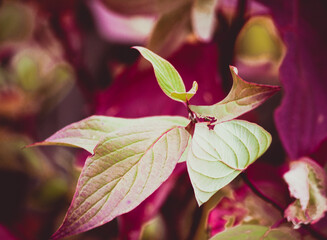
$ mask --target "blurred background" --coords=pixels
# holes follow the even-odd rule
[[[0,239],[32,240],[37,239],[49,239],[61,223],[69,206],[81,168],[88,154],[82,150],[54,147],[23,148],[28,144],[43,140],[66,125],[94,114],[124,117],[138,117],[156,115],[188,115],[182,104],[174,103],[161,92],[150,66],[131,46],[145,46],[170,61],[180,73],[188,90],[195,79],[199,85],[199,92],[192,100],[193,104],[214,104],[226,96],[232,83],[228,65],[235,65],[239,70],[239,75],[247,81],[275,85],[280,85],[280,67],[288,49],[289,31],[300,37],[305,34],[294,31],[289,15],[298,16],[296,12],[306,11],[306,6],[297,6],[279,1],[274,1],[218,0],[63,0],[56,1],[24,0],[2,0],[0,6]],[[204,239],[203,234],[210,234],[210,229],[203,227],[203,209],[198,210],[184,165],[177,168],[173,175],[152,199],[132,212],[89,232],[66,238],[87,240],[108,239]],[[300,155],[291,151],[280,137],[274,119],[274,110],[280,105],[283,94],[282,90],[254,112],[246,114],[242,118],[259,123],[273,134],[273,143],[270,149],[248,175],[268,166],[278,169],[285,161],[286,156],[297,159]],[[286,197],[278,197],[285,205],[289,199],[285,185],[273,182],[277,193],[281,188]],[[218,213],[217,218],[226,223],[233,213],[227,211]],[[241,210],[234,210],[239,213],[231,224],[236,224],[244,218]],[[256,176],[256,181],[268,182],[267,176]],[[312,48],[320,46],[309,41],[300,43],[301,47],[309,43]],[[317,143],[307,154],[312,154],[314,149],[320,154]],[[315,18],[319,18],[320,11],[307,9],[316,12]],[[220,194],[231,194],[228,188]],[[212,234],[220,231],[220,224]],[[312,20],[310,13],[305,20]]]

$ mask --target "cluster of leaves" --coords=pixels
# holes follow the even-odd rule
[[[94,116],[68,126],[53,135],[44,141],[33,145],[68,145],[83,148],[93,154],[87,159],[80,176],[74,197],[63,224],[51,238],[55,239],[82,232],[101,225],[124,213],[128,212],[136,207],[149,196],[170,176],[178,162],[186,161],[189,176],[194,190],[195,196],[199,206],[206,202],[219,190],[230,182],[265,152],[271,142],[271,135],[256,124],[241,120],[231,120],[256,107],[277,91],[279,87],[255,84],[246,82],[239,77],[235,67],[230,67],[233,78],[233,86],[230,92],[224,100],[211,106],[197,106],[189,105],[189,101],[197,91],[198,85],[195,81],[191,90],[186,92],[182,78],[171,64],[146,48],[136,47],[146,59],[151,62],[160,87],[167,96],[176,101],[183,102],[189,111],[190,121],[181,117],[153,117],[134,119],[128,119],[100,116]]]
[[[113,239],[142,239],[157,237],[163,239],[207,239],[214,236],[219,239],[242,239],[245,235],[255,239],[326,239],[326,170],[321,166],[326,166],[327,112],[326,105],[327,99],[326,70],[323,66],[327,55],[325,46],[327,26],[322,24],[327,10],[323,0],[306,1],[228,0],[154,0],[26,1],[17,0],[0,2],[0,186],[4,193],[0,203],[0,239],[44,239],[53,233],[72,199],[79,173],[72,163],[74,158],[83,168],[72,203],[63,225],[53,237],[65,236],[86,230],[109,221],[106,225],[79,235],[78,238]],[[93,114],[93,116],[68,126],[38,145],[65,145],[79,147],[83,150],[73,150],[76,154],[67,154],[67,148],[32,148],[21,150],[21,146],[43,139],[59,128]],[[143,48],[137,48],[153,65],[159,84],[171,101],[162,93],[147,62],[137,60],[138,52],[129,48],[135,45],[142,45],[168,60],[176,67],[183,79],[162,59]],[[247,83],[239,79],[237,69],[229,65],[237,66],[241,76],[251,82],[283,86],[282,90],[260,108],[241,116],[260,104],[274,92],[270,87]],[[260,160],[251,164],[270,144],[270,139],[258,145],[256,138],[265,140],[265,131],[258,126],[242,120],[233,120],[238,117],[257,122],[270,132],[273,140],[270,147]],[[76,86],[61,105],[60,101],[70,88],[73,71],[76,75]],[[232,90],[226,94],[233,82]],[[184,85],[191,89],[188,93]]]

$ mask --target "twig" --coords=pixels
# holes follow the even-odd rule
[[[284,214],[284,208],[274,201],[268,197],[266,196],[260,191],[256,188],[248,178],[245,172],[243,172],[242,171],[241,176],[243,180],[254,193],[259,197],[265,201],[269,203],[273,206],[280,212],[283,217]]]

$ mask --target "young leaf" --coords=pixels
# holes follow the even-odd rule
[[[239,77],[238,72],[236,67],[230,66],[231,71],[233,80],[233,85],[231,90],[225,99],[213,105],[209,106],[199,106],[191,105],[190,109],[198,114],[203,117],[206,116],[214,117],[216,119],[216,123],[227,121],[235,118],[259,106],[277,91],[281,88],[278,86],[273,86],[251,83],[245,81]]]
[[[285,217],[295,225],[295,227],[299,227],[300,224],[305,224],[314,223],[320,220],[324,215],[327,210],[326,185],[326,178],[324,170],[317,164],[309,158],[303,158],[299,160],[291,162],[290,169],[289,171],[285,173],[283,177],[289,186],[290,194],[297,200],[289,205],[285,212]]]
[[[276,228],[272,229],[269,227],[257,225],[240,225],[233,228],[228,229],[223,232],[217,234],[209,240],[245,240],[250,239],[271,240],[295,240],[299,239],[298,233],[288,228],[284,227]]]
[[[210,130],[208,126],[204,123],[196,124],[190,149],[187,158],[187,167],[191,182],[194,189],[196,199],[199,205],[204,203],[220,189],[230,182],[266,151],[271,142],[271,138],[270,134],[258,125],[244,121],[238,120],[233,120],[215,125],[213,130]]]
[[[171,174],[188,143],[189,134],[183,127],[167,125],[148,124],[144,126],[129,127],[110,133],[96,146],[94,155],[87,159],[77,184],[76,191],[70,207],[62,225],[59,229],[52,237],[52,239],[57,239],[89,230],[110,221],[114,218],[133,209],[157,189]]]
[[[141,53],[143,57],[149,61],[152,65],[159,85],[165,94],[175,101],[186,102],[191,99],[197,90],[197,82],[193,83],[192,89],[188,92],[186,92],[183,80],[175,68],[167,61],[151,51],[145,48],[141,47],[133,47]]]
[[[171,93],[171,97],[178,99],[180,99],[184,101],[185,102],[193,97],[193,95],[197,92],[198,88],[198,85],[196,81],[194,81],[193,84],[192,88],[187,92],[182,92],[184,93],[179,92],[175,92],[177,91]]]
[[[57,132],[45,140],[41,142],[36,143],[28,146],[54,145],[58,145],[76,147],[82,148],[86,150],[92,154],[95,147],[101,139],[109,133],[121,128],[129,126],[137,126],[150,124],[157,123],[158,125],[163,124],[167,124],[185,126],[190,122],[185,118],[181,117],[174,117],[166,116],[150,117],[133,119],[102,116],[98,116],[94,115],[75,123],[70,124]]]

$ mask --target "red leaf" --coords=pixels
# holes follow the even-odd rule
[[[327,61],[327,50],[326,46],[327,38],[327,25],[321,23],[325,22],[327,7],[326,2],[322,0],[308,1],[284,1],[280,0],[276,1],[258,0],[263,3],[271,9],[271,13],[280,32],[287,48],[287,53],[280,69],[280,79],[283,85],[285,91],[283,100],[281,106],[275,111],[275,121],[283,144],[289,156],[293,159],[312,153],[327,136],[327,82],[325,78],[327,74],[327,68],[324,66]]]
[[[176,166],[174,171],[167,181],[162,184],[155,192],[144,201],[136,208],[130,212],[123,215],[119,217],[119,221],[120,233],[122,239],[139,239],[142,230],[142,226],[153,218],[157,215],[164,202],[176,183],[176,180],[184,169],[180,164]]]
[[[152,69],[140,71],[135,64],[131,69],[126,70],[122,75],[116,78],[112,86],[107,90],[98,95],[97,102],[97,113],[111,116],[130,117],[140,117],[154,115],[186,115],[187,112],[183,104],[170,100],[161,90],[157,83]],[[217,73],[217,50],[215,45],[210,44],[204,45],[188,45],[184,47],[168,60],[177,69],[184,81],[187,89],[191,88],[193,81],[197,81],[199,85],[198,93],[192,99],[192,103],[197,104],[212,104],[222,99],[225,95],[222,90],[221,81]]]

